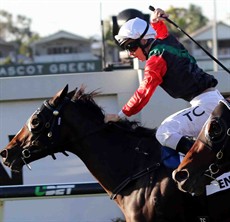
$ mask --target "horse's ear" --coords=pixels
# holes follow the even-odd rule
[[[72,99],[75,94],[75,92],[76,92],[78,88],[76,88],[76,89],[70,92],[68,92],[67,97],[71,99]]]
[[[51,105],[56,106],[65,98],[68,92],[68,84],[61,90],[49,101]]]
[[[68,92],[68,83],[63,90],[62,90],[60,95],[60,99],[64,99],[66,96]]]

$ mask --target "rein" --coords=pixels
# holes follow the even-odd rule
[[[117,195],[130,183],[135,180],[153,171],[160,167],[161,164],[159,163],[154,163],[145,169],[131,176],[130,176],[124,180],[113,190],[111,196],[110,194],[110,199],[112,200],[116,199]],[[107,122],[109,123],[105,124],[98,128],[94,130],[93,130],[85,135],[84,135],[77,140],[81,140],[92,134],[96,133],[105,128],[109,125],[113,124],[113,125],[122,130],[129,133],[135,133],[135,132],[131,130],[121,126],[115,122]],[[138,146],[140,142],[139,142],[135,149],[135,151],[136,151],[140,153],[144,153],[142,154],[147,155],[149,154],[141,151],[140,151]]]
[[[22,159],[26,166],[31,169],[30,165],[26,163],[26,159],[30,157],[32,153],[37,152],[36,150],[32,151],[29,150],[29,147],[34,146],[41,144],[39,140],[41,136],[46,134],[46,140],[41,146],[48,150],[49,156],[50,154],[55,161],[56,158],[54,154],[58,146],[68,145],[71,141],[65,143],[59,144],[58,142],[60,127],[62,123],[61,115],[61,111],[64,105],[69,101],[74,102],[66,97],[61,104],[57,107],[55,107],[49,104],[48,100],[44,101],[42,107],[36,111],[33,115],[37,114],[41,117],[44,122],[41,128],[37,131],[33,129],[29,120],[27,122],[27,127],[34,135],[39,134],[35,138],[30,144],[28,148],[22,150]],[[111,199],[114,200],[118,194],[120,192],[131,182],[157,169],[162,163],[155,163],[137,173],[130,176],[120,183],[112,192]],[[83,135],[80,135],[77,141],[80,141],[87,138],[89,136],[99,132],[107,127],[111,124],[125,132],[131,133],[135,133],[135,131],[131,129],[131,130],[124,127],[114,122],[110,122],[106,124],[103,124],[95,129],[92,130]],[[139,145],[140,141],[135,149],[135,151],[142,153],[139,149]],[[61,151],[64,155],[69,156],[64,150]],[[148,155],[147,153],[143,152],[143,154]]]
[[[111,194],[110,199],[114,200],[118,194],[120,192],[131,182],[151,172],[157,169],[160,165],[160,163],[154,163],[154,164],[139,172],[129,177],[122,182],[116,187],[112,193],[112,196]]]

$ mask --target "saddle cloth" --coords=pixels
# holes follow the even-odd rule
[[[167,167],[172,169],[176,169],[180,163],[180,154],[176,151],[171,148],[163,146],[161,150],[161,158],[163,162],[163,164]]]

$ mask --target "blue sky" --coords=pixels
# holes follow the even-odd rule
[[[1,6],[0,10],[6,10],[15,16],[19,14],[24,15],[32,19],[32,30],[38,32],[43,37],[58,31],[63,30],[68,31],[81,36],[88,37],[96,34],[100,35],[101,31],[100,22],[100,18],[105,19],[112,15],[116,15],[123,10],[130,8],[135,8],[145,13],[149,13],[148,8],[150,4],[157,8],[161,8],[167,10],[170,6],[187,8],[191,3],[201,7],[204,15],[212,20],[214,16],[214,0],[157,0],[153,1],[141,0],[84,0],[14,0],[1,0]],[[230,25],[230,5],[229,1],[223,0],[216,0],[216,10],[217,20],[221,20]]]

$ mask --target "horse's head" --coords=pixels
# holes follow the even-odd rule
[[[74,121],[76,126],[82,127],[81,122],[82,122],[81,118],[83,114],[89,112],[94,105],[94,101],[90,98],[97,93],[84,94],[84,87],[77,91],[77,89],[68,93],[68,84],[64,89],[60,91],[51,99],[44,101],[41,107],[34,112],[22,128],[4,149],[0,153],[3,159],[4,164],[12,169],[17,171],[21,170],[22,166],[38,159],[40,159],[48,155],[52,155],[55,159],[54,153],[58,152],[62,152],[65,154],[66,145],[69,149],[72,138],[78,138],[77,132],[81,134],[76,128],[74,137],[73,134],[73,130],[69,127]],[[103,115],[99,107],[95,106],[94,113],[98,114],[100,112],[100,121],[103,122]],[[87,119],[93,118],[89,114]],[[100,110],[95,113],[95,109]]]
[[[227,101],[221,101],[218,105],[214,110],[204,126],[203,127],[196,141],[190,151],[188,152],[183,160],[176,170],[173,173],[173,177],[182,191],[186,191],[198,195],[205,191],[205,186],[222,174],[230,170],[230,161],[229,163],[230,151],[229,149],[230,145],[230,107]]]
[[[26,123],[5,148],[1,151],[0,155],[2,156],[4,164],[9,167],[13,170],[17,171],[21,170],[22,166],[24,165],[53,153],[52,147],[53,148],[58,145],[56,143],[56,138],[53,138],[58,136],[58,130],[56,130],[56,126],[60,124],[61,119],[61,112],[67,98],[68,84],[64,89],[57,93],[52,99],[45,101],[42,106],[33,113]]]

